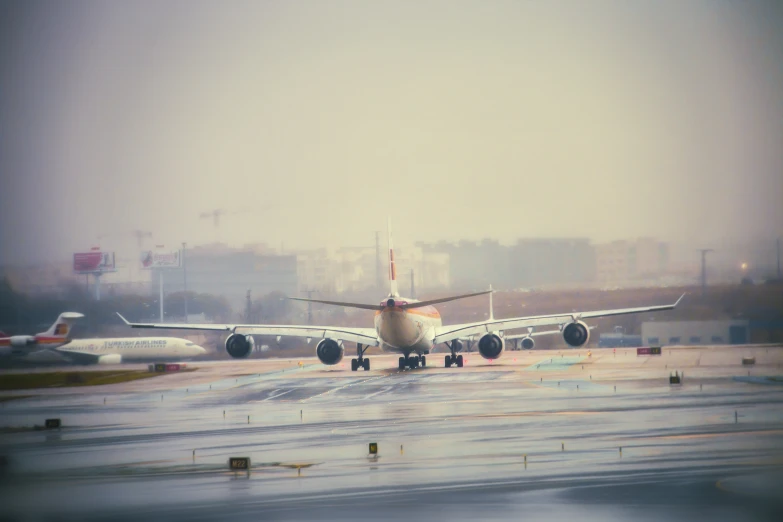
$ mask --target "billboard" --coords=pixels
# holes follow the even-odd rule
[[[116,271],[115,262],[115,256],[114,252],[91,251],[90,252],[74,253],[73,260],[73,270],[77,273],[95,273],[112,272]]]
[[[143,251],[141,254],[141,260],[142,268],[146,269],[159,268],[177,268],[181,267],[181,253],[178,249],[173,251]]]

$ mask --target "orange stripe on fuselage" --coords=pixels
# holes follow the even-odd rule
[[[67,338],[61,337],[35,337],[36,345],[61,344],[67,342]],[[11,337],[7,338],[0,338],[0,346],[11,346]]]

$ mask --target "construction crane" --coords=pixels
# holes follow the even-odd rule
[[[228,210],[223,208],[219,208],[208,211],[201,212],[199,215],[200,220],[212,218],[215,230],[216,238],[219,241],[219,228],[221,216],[236,215],[247,213],[252,211],[256,211],[260,210],[249,207],[243,207],[236,209]]]
[[[226,210],[221,208],[222,209],[216,209],[209,211],[203,212],[199,214],[199,218],[212,218],[216,229],[219,225],[219,220],[220,216],[226,214]]]

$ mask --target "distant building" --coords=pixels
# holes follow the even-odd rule
[[[716,321],[689,321],[667,322],[643,322],[641,329],[642,342],[644,346],[692,345],[745,344],[749,342],[749,320],[718,320]]]
[[[297,295],[299,291],[297,271],[297,257],[293,255],[262,254],[254,250],[237,249],[213,245],[208,247],[196,247],[187,250],[184,257],[186,266],[187,290],[196,293],[204,293],[225,297],[234,310],[244,310],[247,291],[251,290],[253,297],[259,297],[277,291],[289,295]],[[179,292],[183,290],[185,271],[181,268],[173,269],[151,270],[150,292],[154,295],[158,292],[160,276],[162,272],[165,293]]]
[[[668,245],[650,238],[642,238],[632,241],[624,240],[595,245],[595,269],[596,281],[603,284],[623,284],[644,279],[656,279],[667,273],[668,269],[669,255]]]
[[[509,287],[514,288],[523,288],[547,286],[557,286],[567,284],[582,284],[592,282],[595,277],[595,261],[593,248],[588,238],[545,238],[541,239],[519,239],[515,245],[509,248],[510,259],[509,276]]]
[[[515,245],[505,246],[493,239],[485,239],[480,242],[461,241],[455,244],[440,242],[432,244],[418,243],[424,255],[444,254],[448,256],[450,286],[456,290],[471,290],[487,288],[490,284],[499,289],[513,289],[565,284],[588,283],[594,279],[594,257],[590,241],[585,238],[550,238],[546,239],[519,239]]]

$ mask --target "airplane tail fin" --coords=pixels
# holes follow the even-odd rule
[[[49,329],[38,334],[39,336],[50,337],[59,337],[65,339],[69,338],[69,337],[73,323],[78,319],[84,317],[84,314],[73,312],[63,312],[58,317],[56,321],[51,325]]]
[[[387,223],[389,258],[389,270],[390,292],[390,297],[398,297],[399,295],[396,277],[396,268],[394,255],[392,238],[391,217],[389,217]]]

